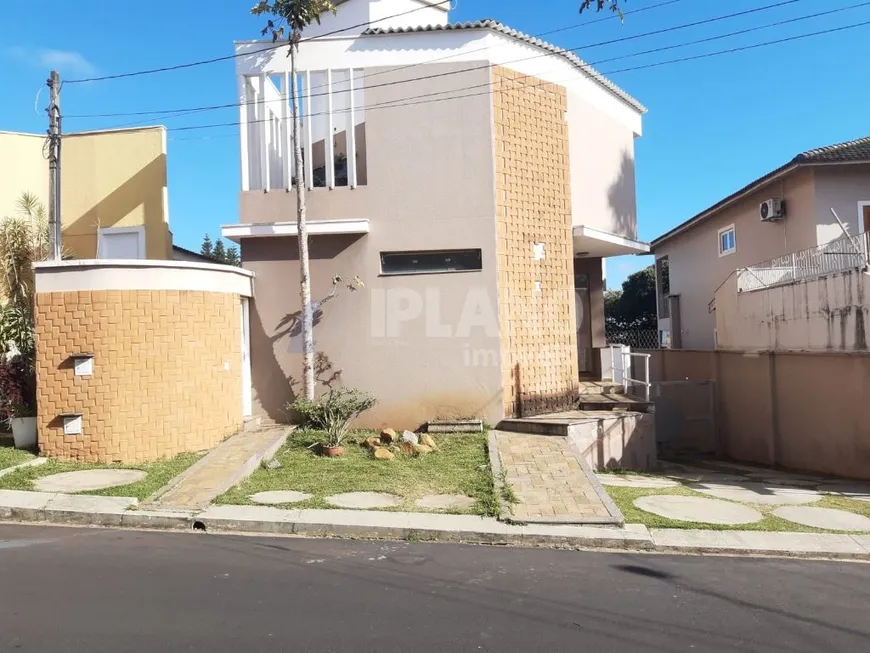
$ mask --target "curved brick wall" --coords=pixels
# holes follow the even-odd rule
[[[38,269],[36,303],[38,436],[40,452],[51,457],[102,462],[146,461],[210,448],[242,426],[241,297],[236,293],[180,290],[99,290],[40,292]],[[93,373],[88,376],[75,376],[72,354],[93,353]],[[64,434],[63,413],[82,413],[82,434]]]

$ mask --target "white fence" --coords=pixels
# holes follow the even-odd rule
[[[641,394],[645,400],[649,402],[651,385],[650,378],[650,354],[632,352],[629,346],[618,344],[611,344],[602,350],[602,379],[608,379],[615,383],[621,384],[625,393],[632,391],[633,386],[640,386],[644,389]],[[644,369],[644,379],[632,378],[633,370]]]
[[[857,236],[845,236],[826,244],[785,255],[759,264],[737,270],[737,292],[744,292],[764,289],[805,279],[815,278],[835,273],[864,268],[868,266],[868,234],[864,233]]]

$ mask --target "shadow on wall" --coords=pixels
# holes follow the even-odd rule
[[[516,363],[513,368],[512,381],[513,390],[512,407],[506,410],[506,417],[529,417],[553,412],[557,412],[576,408],[579,398],[577,384],[560,392],[542,393],[527,391],[524,387],[524,372],[520,364]]]
[[[167,251],[158,251],[160,246],[152,241],[154,235],[165,231],[166,239],[169,238],[168,225],[165,219],[163,203],[163,191],[166,185],[166,154],[160,154],[114,190],[63,227],[63,237],[75,256],[81,258],[96,258],[97,232],[98,228],[112,228],[141,206],[142,222],[146,232],[146,255],[150,258],[160,258],[168,256]],[[74,177],[74,173],[69,173],[64,182],[67,192],[71,190],[66,184],[74,183],[69,179]]]
[[[634,159],[624,150],[621,157],[619,174],[608,190],[608,200],[614,221],[612,225],[614,233],[633,239],[637,239],[637,213],[635,168]]]

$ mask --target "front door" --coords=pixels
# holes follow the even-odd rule
[[[594,372],[592,356],[592,338],[589,283],[589,275],[581,273],[575,273],[575,305],[577,330],[578,368],[581,375]]]

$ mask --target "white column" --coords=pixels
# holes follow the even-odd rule
[[[242,191],[250,190],[250,167],[248,137],[249,122],[248,118],[249,114],[248,108],[249,96],[247,90],[248,84],[246,76],[240,75],[238,79],[239,115],[240,154],[241,168],[241,187]]]
[[[262,189],[266,191],[270,191],[269,146],[269,138],[270,120],[268,116],[269,112],[269,108],[266,96],[267,75],[262,73],[259,77],[259,93],[260,95],[258,125],[258,130],[260,145],[260,158]]]
[[[293,117],[289,109],[291,100],[290,73],[285,71],[283,83],[284,96],[281,107],[281,111],[284,134],[284,144],[283,148],[284,154],[282,158],[285,186],[288,191],[292,188],[292,182],[295,160],[295,155],[292,141],[293,125]]]
[[[333,109],[332,86],[332,70],[328,68],[326,72],[327,100],[327,134],[324,140],[326,175],[327,188],[331,189],[335,189],[334,144],[334,130]]]
[[[349,125],[347,135],[347,164],[348,184],[349,188],[356,188],[357,184],[357,168],[356,153],[355,130],[355,95],[353,74],[354,76],[354,71],[351,67],[348,71],[349,114]]]
[[[309,190],[313,190],[313,156],[312,152],[313,148],[312,139],[312,120],[313,120],[311,108],[312,101],[311,94],[311,82],[310,71],[306,70],[305,73],[304,91],[305,101],[305,115],[307,138],[304,163],[305,169],[306,183]]]

